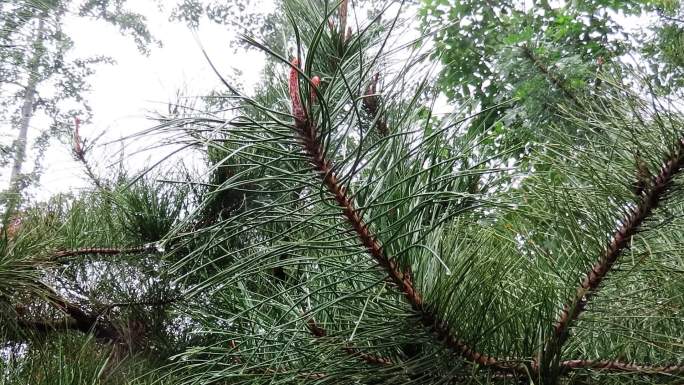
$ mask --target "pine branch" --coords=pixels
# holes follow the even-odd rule
[[[442,342],[450,349],[460,356],[473,363],[506,371],[518,371],[526,374],[525,368],[521,365],[502,362],[491,356],[477,351],[453,334],[447,321],[443,320],[425,305],[421,293],[415,288],[410,269],[402,270],[396,260],[386,255],[380,242],[371,231],[354,205],[346,190],[339,182],[331,162],[326,157],[323,149],[317,137],[317,128],[314,122],[309,118],[300,101],[298,89],[298,63],[296,59],[292,63],[289,82],[293,113],[295,120],[294,127],[298,134],[303,151],[308,157],[313,168],[321,177],[323,183],[341,209],[344,216],[355,232],[360,242],[377,263],[384,269],[390,279],[401,292],[414,311],[420,315],[421,323],[435,334],[437,339]]]
[[[340,23],[338,32],[343,44],[345,41],[345,35],[347,27],[348,7],[348,0],[342,0],[340,4],[339,13],[339,23]]]
[[[604,360],[568,360],[560,362],[561,373],[566,373],[572,370],[585,369],[592,369],[606,371],[651,374],[684,374],[684,365],[676,365],[656,366],[633,363],[627,363],[618,361]]]
[[[100,318],[98,314],[88,312],[77,305],[68,301],[62,297],[52,289],[46,286],[46,288],[49,292],[47,298],[50,304],[59,310],[70,316],[74,321],[71,330],[77,330],[87,334],[92,333],[97,339],[111,343],[118,343],[123,341],[123,337],[119,331],[110,323]]]
[[[658,16],[662,18],[671,22],[684,24],[684,19],[671,16],[670,16],[665,13],[667,12],[662,9],[657,9]]]
[[[126,248],[106,248],[90,247],[61,251],[57,252],[48,258],[51,261],[60,262],[68,257],[93,254],[106,255],[134,254],[139,253],[155,253],[159,252],[155,243],[145,244],[145,245]]]
[[[144,301],[118,302],[105,305],[105,309],[111,309],[117,307],[144,306],[149,306],[156,307],[169,305],[177,302],[183,298],[182,296],[177,296],[169,298],[160,300]]]
[[[587,304],[596,293],[601,283],[622,253],[630,247],[631,237],[637,233],[643,223],[664,198],[671,181],[684,165],[684,138],[679,140],[673,155],[669,158],[661,168],[659,173],[652,178],[650,186],[642,192],[641,198],[637,204],[633,206],[613,235],[606,249],[589,271],[571,299],[564,306],[554,326],[552,335],[546,343],[541,361],[543,370],[549,370],[548,365],[553,365],[553,361],[559,356],[561,348],[568,338],[569,330],[572,325],[586,308]],[[572,362],[589,362],[587,361],[568,361]],[[625,369],[630,364],[624,364]]]
[[[101,317],[105,315],[111,310],[115,308],[139,306],[162,307],[176,303],[185,297],[181,296],[175,296],[166,299],[146,301],[117,302],[106,304],[97,304],[96,308],[98,313],[98,317]]]
[[[20,328],[43,334],[55,331],[81,331],[76,321],[72,319],[68,319],[57,321],[35,320],[18,319],[17,324]]]
[[[380,97],[377,93],[377,86],[380,74],[376,73],[370,83],[366,90],[362,100],[363,108],[371,119],[375,120],[375,126],[381,136],[385,137],[389,135],[389,130],[385,116],[378,116]]]

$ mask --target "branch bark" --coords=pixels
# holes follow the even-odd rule
[[[66,319],[58,321],[34,320],[21,319],[17,320],[17,324],[20,328],[43,334],[55,331],[68,331],[73,330],[80,331],[80,330],[76,322],[72,319]]]
[[[560,363],[561,372],[565,373],[572,370],[588,369],[601,370],[616,372],[640,373],[647,374],[668,374],[675,375],[684,374],[684,365],[668,365],[658,366],[607,360],[567,360]]]
[[[63,262],[63,260],[69,257],[74,256],[94,254],[107,255],[133,254],[140,253],[147,253],[158,252],[155,244],[146,244],[146,245],[124,248],[105,248],[91,247],[60,251],[55,253],[47,259],[51,261],[56,262]]]
[[[70,325],[72,330],[77,330],[87,334],[91,333],[99,340],[110,343],[119,343],[124,341],[123,337],[118,329],[109,322],[100,318],[98,314],[86,311],[79,306],[68,301],[50,288],[46,288],[50,291],[47,298],[51,305],[71,317],[75,321]]]

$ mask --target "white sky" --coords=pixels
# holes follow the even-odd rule
[[[177,90],[181,90],[184,96],[205,95],[212,89],[223,87],[204,57],[192,31],[182,23],[168,21],[168,9],[161,13],[154,1],[128,1],[131,9],[148,17],[148,26],[155,37],[163,41],[163,48],[153,47],[148,58],[139,53],[132,38],[121,35],[116,27],[103,22],[85,20],[74,16],[66,17],[64,26],[66,33],[73,39],[75,44],[70,57],[81,57],[106,55],[114,58],[117,63],[113,65],[100,65],[90,81],[93,90],[87,98],[93,109],[93,124],[81,125],[81,135],[87,141],[105,132],[99,143],[103,143],[123,137],[153,126],[155,122],[146,118],[155,110],[167,112],[167,103],[174,102]],[[230,73],[233,67],[243,72],[242,81],[248,88],[256,83],[263,67],[263,55],[253,50],[235,55],[229,44],[236,36],[226,27],[207,22],[202,24],[197,36],[214,63],[224,73]],[[70,147],[53,142],[47,154],[44,164],[45,171],[35,196],[39,201],[53,194],[88,186],[81,164],[73,159]],[[113,144],[107,148],[98,148],[87,156],[100,167],[117,159],[106,159],[121,147]],[[32,122],[33,133],[46,123],[37,119]],[[31,153],[25,167],[32,167]],[[269,6],[270,1],[263,1],[263,7]],[[142,168],[144,164],[133,165]]]

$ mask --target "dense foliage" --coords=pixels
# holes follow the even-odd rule
[[[277,18],[288,35],[278,42],[246,35],[241,42],[269,54],[270,65],[256,94],[245,95],[217,71],[216,79],[225,89],[187,109],[182,107],[134,140],[164,140],[173,154],[137,176],[126,172],[76,197],[57,197],[44,204],[24,207],[5,221],[0,240],[0,329],[4,344],[0,354],[0,379],[7,384],[255,384],[267,383],[368,384],[584,384],[680,384],[684,379],[683,255],[684,227],[684,121],[674,82],[663,88],[663,79],[677,79],[676,70],[659,76],[617,58],[603,61],[599,72],[585,56],[562,68],[544,61],[590,49],[589,55],[610,55],[604,40],[621,28],[608,18],[584,27],[604,31],[598,37],[574,24],[569,14],[612,15],[616,7],[636,14],[653,11],[651,2],[631,8],[619,2],[573,2],[565,7],[545,2],[531,12],[504,2],[490,9],[476,1],[422,4],[424,29],[416,31],[415,6],[398,2],[355,7],[351,2],[285,0]],[[523,71],[485,72],[463,52],[472,51],[529,61]],[[473,45],[466,49],[451,34],[461,24]],[[492,14],[505,21],[502,37],[491,31]],[[451,14],[434,27],[425,15]],[[642,49],[653,50],[668,36],[665,32]],[[87,163],[88,150],[75,147],[75,154]],[[445,112],[439,87],[451,98]]]

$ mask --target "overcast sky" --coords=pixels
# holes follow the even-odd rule
[[[81,134],[87,141],[102,133],[99,144],[120,138],[153,126],[154,122],[146,118],[156,110],[167,111],[167,103],[175,101],[176,92],[180,89],[183,95],[205,95],[212,89],[221,87],[220,83],[202,54],[196,36],[221,72],[230,73],[233,67],[243,72],[243,83],[249,87],[255,84],[263,67],[263,56],[256,51],[240,52],[237,56],[229,45],[236,35],[226,27],[210,23],[204,23],[195,35],[185,24],[168,21],[168,9],[161,13],[154,1],[148,0],[128,1],[133,10],[146,15],[152,34],[163,42],[163,48],[153,47],[148,58],[139,53],[132,39],[120,35],[117,28],[106,23],[71,16],[66,18],[64,28],[76,43],[70,57],[106,55],[116,59],[115,65],[100,65],[90,82],[93,90],[88,97],[94,116],[93,123],[81,126]],[[57,192],[63,192],[88,186],[81,165],[73,160],[70,147],[53,142],[44,162],[46,170],[35,198],[44,199]],[[101,167],[114,159],[106,159],[119,147],[111,146],[93,152],[89,156]],[[37,129],[46,122],[34,121],[32,126]],[[262,6],[267,7],[270,2],[264,1]]]

